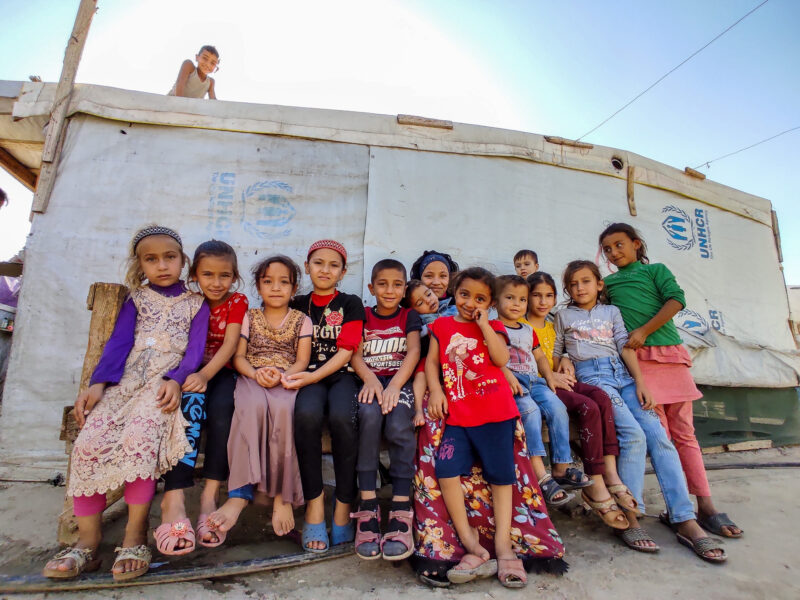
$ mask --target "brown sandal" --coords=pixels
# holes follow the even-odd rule
[[[583,500],[602,521],[611,528],[622,530],[628,529],[630,525],[624,513],[619,507],[612,497],[605,500],[599,501],[592,500],[584,490],[581,494]]]
[[[615,485],[607,486],[608,491],[613,495],[620,508],[625,511],[631,512],[636,516],[643,516],[643,513],[639,510],[639,506],[637,501],[626,485],[622,484],[617,484]]]

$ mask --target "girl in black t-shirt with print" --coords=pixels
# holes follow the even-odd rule
[[[296,447],[304,495],[307,503],[302,536],[304,550],[318,553],[327,551],[330,546],[354,540],[354,529],[350,516],[350,504],[356,500],[355,468],[358,450],[357,409],[356,399],[359,384],[354,374],[348,370],[349,362],[362,337],[365,313],[361,300],[357,296],[339,292],[336,287],[346,272],[347,253],[343,245],[335,240],[320,240],[310,246],[304,268],[313,285],[313,293],[295,297],[290,306],[307,314],[313,323],[312,350],[308,370],[285,378],[284,387],[299,390],[295,404],[294,422]],[[325,524],[322,470],[322,428],[326,412],[328,416],[336,483],[334,510],[330,542]]]

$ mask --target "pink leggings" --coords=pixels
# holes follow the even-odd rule
[[[125,483],[124,497],[127,504],[130,505],[147,504],[151,501],[155,493],[156,481],[151,478],[144,479],[139,478],[134,481]],[[102,512],[106,507],[106,493],[98,493],[90,496],[73,496],[74,511],[75,517],[82,517],[91,516]]]
[[[701,497],[710,497],[711,494],[700,447],[694,432],[693,417],[693,401],[687,401],[668,404],[658,404],[655,409],[668,436],[673,442],[678,452],[681,464],[687,480],[689,493]]]

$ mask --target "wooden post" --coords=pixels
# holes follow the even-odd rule
[[[627,175],[627,199],[629,210],[631,216],[637,216],[637,211],[635,203],[634,195],[635,175],[635,167],[629,164]]]
[[[32,213],[45,213],[51,195],[60,153],[60,144],[65,126],[68,107],[82,53],[96,7],[97,0],[81,0],[71,34],[65,52],[61,76],[56,89],[53,107],[46,129],[46,133],[42,156],[42,164],[33,201]]]
[[[104,347],[113,330],[117,316],[128,293],[127,287],[119,284],[105,283],[94,283],[90,287],[87,299],[87,309],[92,311],[87,349],[83,365],[79,391],[85,390],[88,386],[91,375],[100,359]],[[77,538],[77,523],[73,513],[72,497],[65,495],[63,509],[58,520],[58,542],[64,544],[73,544]],[[74,407],[70,405],[64,408],[60,439],[66,442],[65,452],[71,457],[72,446],[79,432],[74,415]],[[107,507],[117,501],[122,495],[122,487],[107,494]],[[67,485],[69,482],[69,467],[67,473]]]

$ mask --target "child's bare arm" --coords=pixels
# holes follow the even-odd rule
[[[555,392],[556,388],[571,390],[573,386],[574,381],[567,375],[559,373],[555,373],[551,368],[547,357],[540,347],[533,350],[533,355],[537,365],[538,371],[547,382],[551,390]]]
[[[212,77],[207,78],[210,80],[210,84],[208,92],[209,99],[217,99],[215,92],[215,81]]]
[[[387,386],[387,390],[391,387],[399,391],[411,378],[420,359],[421,349],[420,335],[419,331],[411,331],[406,335],[407,349],[407,353],[397,372],[392,378]]]
[[[201,370],[188,376],[181,389],[186,392],[205,392],[208,381],[216,375],[231,359],[235,354],[241,340],[240,335],[242,325],[239,323],[232,323],[227,325],[222,345],[215,355],[212,358]]]
[[[284,376],[305,371],[308,366],[310,359],[312,344],[310,336],[299,338],[295,362],[284,372]]]
[[[371,404],[374,399],[382,406],[382,400],[383,386],[373,371],[368,366],[363,358],[363,343],[362,341],[350,360],[350,364],[355,372],[364,384],[358,394],[358,398],[359,402]]]
[[[247,340],[244,338],[240,338],[237,346],[236,353],[233,359],[233,365],[237,372],[252,379],[256,379],[256,370],[249,362],[246,357],[247,347]]]
[[[436,419],[443,418],[448,411],[446,396],[439,380],[440,369],[439,358],[439,344],[437,339],[431,335],[429,351],[426,361],[425,368],[426,381],[428,386],[429,392],[428,412],[431,418]]]
[[[640,370],[635,350],[626,346],[621,353],[621,357],[629,371],[636,384],[637,395],[640,403],[645,410],[650,410],[655,408],[656,402],[646,385]]]
[[[190,60],[186,59],[181,65],[175,86],[175,96],[184,96],[186,83],[190,75],[195,68],[194,63]]]
[[[423,398],[427,390],[426,376],[424,371],[419,371],[414,376],[412,386],[414,394],[415,411],[414,418],[414,426],[424,426]]]
[[[334,373],[346,365],[350,360],[354,351],[343,348],[339,348],[336,354],[321,367],[312,372],[306,370],[283,377],[282,382],[285,388],[290,389],[298,389],[317,382]]]

